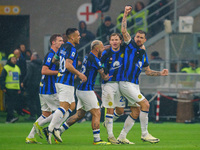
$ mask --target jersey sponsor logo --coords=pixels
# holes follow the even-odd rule
[[[115,61],[113,64],[113,67],[109,70],[112,70],[120,68],[122,65],[122,63],[121,65],[119,61]]]
[[[49,57],[47,60],[48,64],[49,63],[51,62],[51,58]]]

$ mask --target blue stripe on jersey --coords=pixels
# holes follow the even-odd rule
[[[63,44],[58,51],[57,54],[59,56],[60,60],[59,74],[58,74],[56,82],[59,83],[65,84],[68,85],[74,86],[74,77],[75,75],[66,69],[65,65],[66,59],[70,59],[74,62],[72,64],[75,69],[76,69],[78,61],[78,54],[75,47],[69,42],[68,42],[64,44]]]
[[[42,75],[41,81],[40,84],[40,94],[55,94],[56,92],[55,83],[56,75]],[[53,49],[49,49],[51,50],[48,52],[44,58],[43,65],[47,66],[47,68],[48,66],[50,70],[58,70],[58,66],[56,66],[56,65],[52,63],[52,59],[55,53]]]
[[[119,50],[117,51],[112,50],[112,48],[109,49],[103,52],[102,55],[101,61],[104,66],[106,70],[109,74],[110,76],[114,76],[108,80],[109,81],[121,81],[121,77],[123,69],[123,64],[125,48],[124,46],[121,46]],[[103,81],[103,83],[107,82],[107,81]]]
[[[139,84],[139,76],[142,70],[142,67],[146,67],[150,64],[148,62],[148,58],[145,50],[139,48],[134,41],[135,40],[131,40],[129,44],[126,46],[124,60],[124,69],[123,74],[122,81],[127,81],[132,83]]]
[[[87,57],[86,55],[83,61],[82,68],[81,72],[86,75],[87,79],[87,81],[82,83],[77,86],[78,90],[89,91],[94,89],[94,86],[96,78],[98,71],[98,70],[102,68],[100,60],[91,52],[90,53]]]

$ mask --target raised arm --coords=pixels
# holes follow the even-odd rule
[[[130,12],[131,12],[132,8],[131,6],[125,6],[125,8],[124,13],[122,21],[121,30],[124,40],[124,42],[129,42],[131,39],[131,37],[127,30],[127,17]]]
[[[144,68],[145,70],[145,74],[149,76],[167,76],[168,74],[168,69],[164,69],[161,71],[157,71],[151,70],[149,66],[148,66]]]

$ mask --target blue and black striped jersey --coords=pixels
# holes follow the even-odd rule
[[[101,59],[101,63],[104,64],[106,74],[107,73],[109,73],[109,76],[114,76],[112,77],[107,81],[121,81],[122,72],[123,70],[123,63],[125,48],[125,46],[120,46],[120,49],[117,51],[113,51],[112,48],[111,48],[107,50],[103,51]],[[103,80],[102,82],[104,83],[108,82]]]
[[[124,70],[123,74],[122,81],[127,81],[132,83],[139,84],[139,80],[138,78],[142,70],[142,67],[146,67],[149,66],[148,58],[145,50],[141,49],[138,47],[133,39],[131,39],[131,40],[127,46],[126,46],[124,58]]]
[[[80,90],[86,91],[90,91],[94,89],[94,86],[97,74],[99,69],[103,68],[102,67],[100,60],[99,60],[91,51],[87,57],[86,55],[83,61],[81,72],[87,77],[87,81],[82,83],[78,85],[77,89]]]
[[[65,66],[66,59],[70,59],[74,62],[72,64],[74,67],[76,69],[78,61],[78,54],[76,49],[70,42],[66,42],[68,43],[63,44],[58,51],[57,54],[59,57],[60,63],[59,68],[59,72],[58,74],[56,83],[60,83],[68,85],[74,86],[74,77],[76,75],[67,70],[67,68]]]
[[[55,83],[57,75],[42,75],[41,81],[40,84],[40,94],[55,94],[56,92]],[[50,70],[58,70],[58,66],[57,66],[53,63],[52,62],[52,58],[53,58],[55,53],[53,49],[49,49],[51,50],[48,52],[44,58],[43,66],[44,65],[48,67],[49,67]]]

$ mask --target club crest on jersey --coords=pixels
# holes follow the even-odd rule
[[[123,53],[119,56],[122,58],[124,58],[124,53]]]
[[[48,64],[49,63],[51,62],[51,58],[49,57],[47,60]]]

